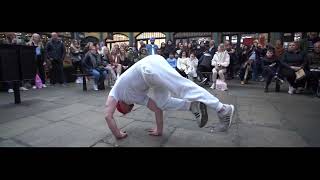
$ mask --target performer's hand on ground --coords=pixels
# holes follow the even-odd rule
[[[149,135],[156,136],[161,136],[162,134],[162,132],[158,132],[157,128],[151,128],[153,129],[148,129]]]
[[[125,131],[121,131],[120,129],[120,135],[115,137],[118,139],[123,139],[127,137],[128,136],[126,132]]]

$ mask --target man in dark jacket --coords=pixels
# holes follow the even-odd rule
[[[296,79],[296,72],[300,70],[301,69],[303,69],[306,75],[307,76],[303,79],[307,79],[309,75],[308,69],[307,68],[308,64],[308,60],[307,59],[301,51],[299,51],[296,42],[293,42],[289,43],[288,49],[283,55],[280,59],[281,66],[280,73],[281,74],[285,77],[289,83],[289,89],[288,94],[293,94],[296,90],[299,84],[304,84],[302,79],[300,80]]]
[[[52,67],[50,71],[50,82],[52,85],[56,84],[57,80],[60,84],[64,84],[65,82],[64,78],[63,65],[63,61],[65,57],[66,51],[63,42],[58,39],[58,34],[54,32],[51,35],[51,40],[47,43],[46,48],[47,59],[51,62]]]
[[[96,47],[92,44],[91,46],[90,44],[89,50],[86,54],[83,60],[83,68],[85,72],[93,76],[94,76],[94,81],[93,88],[96,92],[98,89],[98,84],[99,80],[102,80],[102,83],[106,78],[107,74],[106,70],[103,66],[103,62],[101,61],[101,57],[98,53]],[[100,79],[101,78],[103,79]]]
[[[310,76],[308,83],[312,89],[312,93],[317,96],[320,97],[319,81],[320,75],[320,41],[319,41],[314,44],[313,52],[308,53],[307,57],[309,62]]]
[[[166,60],[168,58],[170,53],[173,53],[174,55],[175,51],[175,46],[172,42],[171,40],[168,40],[163,53],[164,53],[164,56]]]
[[[207,51],[211,54],[212,58],[217,50],[217,48],[215,46],[215,41],[213,40],[211,40],[209,44],[210,48],[209,46],[209,51]]]
[[[209,77],[202,74],[202,72],[212,72],[213,67],[211,66],[211,62],[213,57],[208,52],[209,47],[205,47],[205,52],[201,57],[198,62],[197,74],[199,78],[200,82],[201,80],[200,84],[206,84],[209,79]]]

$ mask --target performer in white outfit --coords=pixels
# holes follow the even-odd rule
[[[119,130],[114,120],[113,115],[116,109],[123,114],[129,113],[135,104],[147,106],[151,111],[155,112],[156,122],[156,127],[150,130],[150,135],[161,136],[163,131],[163,111],[171,110],[188,111],[190,110],[196,117],[199,127],[204,127],[208,120],[206,105],[215,110],[216,110],[221,123],[224,125],[224,130],[227,130],[231,123],[234,112],[234,106],[232,105],[222,104],[218,99],[203,88],[191,81],[183,77],[169,65],[163,57],[159,55],[149,55],[133,65],[118,78],[114,86],[111,90],[107,99],[106,106],[106,112],[105,119],[114,136],[119,139],[124,138],[128,135],[124,132]],[[147,96],[150,89],[152,97]]]

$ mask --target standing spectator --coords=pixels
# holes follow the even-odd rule
[[[192,53],[191,52],[190,57],[187,61],[187,70],[186,74],[188,75],[188,79],[192,80],[193,82],[197,77],[197,73],[198,59],[196,58],[194,53]]]
[[[64,80],[63,63],[64,57],[65,59],[66,50],[64,45],[62,41],[60,41],[57,33],[53,32],[51,35],[51,39],[47,44],[46,46],[47,58],[51,63],[52,67],[50,74],[50,81],[52,85],[55,85],[57,81],[62,85],[64,85],[65,81]]]
[[[30,40],[27,44],[27,45],[31,46],[35,46],[36,48],[36,59],[37,73],[38,73],[43,85],[41,86],[43,87],[47,87],[45,83],[46,81],[45,77],[45,73],[44,66],[46,65],[45,60],[44,51],[44,47],[41,41],[40,36],[40,35],[36,33],[34,34],[33,34]],[[33,89],[36,89],[36,87],[34,84]]]
[[[209,42],[209,53],[212,55],[210,56],[214,56],[216,51],[215,42],[216,41],[212,40]]]
[[[4,43],[7,44],[17,44],[17,38],[15,33],[13,31],[12,33],[8,33],[6,36],[6,39]],[[12,93],[14,92],[13,87],[13,82],[9,82],[7,83],[8,89],[8,93]],[[23,86],[23,82],[19,82],[19,87],[20,85],[19,89],[23,91],[27,91],[28,89]]]
[[[211,65],[215,68],[212,69],[212,79],[213,83],[211,87],[209,88],[214,89],[215,89],[215,87],[217,76],[219,73],[219,78],[223,81],[225,81],[224,74],[228,70],[226,70],[230,63],[230,57],[228,53],[225,49],[224,44],[220,44],[218,47],[218,51],[215,54],[212,60],[212,61]]]
[[[186,51],[182,51],[181,54],[181,58],[178,58],[177,62],[177,66],[176,70],[184,77],[187,77],[187,62],[189,58],[187,56]]]
[[[167,61],[170,65],[172,67],[175,69],[176,69],[177,65],[177,59],[175,58],[173,53],[175,52],[170,52],[169,54],[169,58],[166,59]]]
[[[275,56],[278,58],[280,58],[283,54],[285,51],[284,47],[283,46],[283,42],[281,40],[277,40],[275,44]]]
[[[175,51],[175,47],[171,40],[168,40],[166,45],[165,48],[164,53],[164,57],[167,59],[168,58],[170,53],[173,53],[173,55]]]
[[[151,37],[150,39],[150,43],[152,44],[149,44],[146,46],[148,54],[149,55],[153,55],[157,53],[158,46],[155,44],[154,45],[155,39],[156,38]]]
[[[82,52],[80,48],[80,44],[77,40],[73,40],[70,46],[71,58],[75,72],[78,72],[83,73],[82,68],[81,62],[82,58],[83,58],[81,54]],[[76,79],[76,83],[82,83],[82,79],[83,78],[79,77]]]

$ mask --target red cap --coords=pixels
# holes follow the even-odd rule
[[[123,114],[127,114],[129,112],[125,112],[125,111],[121,105],[119,100],[116,106],[117,110],[121,113]],[[133,103],[132,105],[128,105],[131,106],[132,109],[134,105]]]

